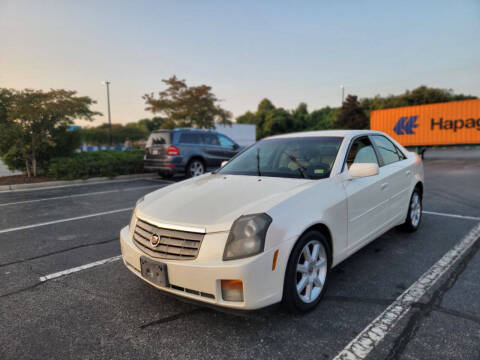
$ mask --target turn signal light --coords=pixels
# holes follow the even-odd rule
[[[221,280],[221,284],[222,296],[223,300],[230,301],[235,301],[239,302],[243,301],[243,284],[242,280]]]
[[[179,150],[176,146],[172,145],[171,144],[168,148],[167,153],[169,155],[178,155],[180,154]]]

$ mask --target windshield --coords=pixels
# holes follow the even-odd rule
[[[320,179],[329,177],[331,171],[343,138],[339,137],[298,137],[294,138],[287,138],[269,139],[258,142],[250,147],[233,159],[217,173],[221,174],[244,175],[280,177],[297,178]]]
[[[170,142],[170,132],[153,132],[149,137],[147,141],[146,147],[156,146],[161,145],[169,144]]]

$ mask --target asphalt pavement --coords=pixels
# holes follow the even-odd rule
[[[338,354],[400,295],[480,223],[480,159],[460,156],[425,159],[425,176],[424,215],[421,230],[411,235],[394,228],[333,269],[326,297],[314,311],[304,315],[291,314],[278,307],[241,314],[232,314],[181,301],[149,286],[127,270],[118,258],[120,251],[118,237],[120,229],[128,223],[136,200],[147,193],[170,184],[160,179],[138,180],[47,189],[0,193],[0,359],[41,359],[45,358],[114,359],[253,359],[332,359]],[[478,240],[408,312],[369,355],[367,359],[480,359],[480,253]],[[58,273],[58,277],[44,282],[39,279]],[[78,271],[81,266],[92,263],[96,266]]]

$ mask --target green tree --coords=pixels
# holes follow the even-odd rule
[[[147,118],[139,120],[138,123],[144,126],[148,131],[150,133],[155,130],[159,130],[164,122],[164,119],[160,117],[154,117],[150,119],[148,118]]]
[[[262,130],[263,136],[269,136],[286,133],[292,130],[294,126],[294,121],[293,117],[291,113],[282,108],[276,108],[266,113],[264,122]]]
[[[332,108],[327,106],[318,110],[313,111],[310,115],[309,124],[306,130],[326,130],[334,128],[337,121],[338,113],[338,109]]]
[[[308,109],[307,104],[302,102],[298,105],[296,109],[292,111],[293,121],[293,130],[298,131],[299,131],[303,130],[307,128],[310,121],[310,114],[308,113]]]
[[[369,119],[366,114],[362,106],[358,100],[358,97],[353,95],[348,95],[345,101],[343,102],[342,107],[338,115],[338,118],[336,123],[336,127],[343,129],[367,129],[369,126]]]
[[[476,99],[476,96],[460,94],[455,94],[452,89],[447,89],[433,88],[423,85],[411,90],[407,90],[403,93],[399,95],[389,95],[385,97],[378,95],[372,98],[366,98],[361,100],[361,103],[364,108],[369,111],[379,109],[408,106],[438,103],[471,99]]]
[[[124,125],[120,124],[112,124],[111,128],[112,140],[114,144],[123,144],[128,139],[132,141],[135,141],[147,138],[150,132],[145,125],[145,123],[140,121],[141,122],[136,122],[128,123]],[[84,142],[90,145],[104,145],[109,143],[109,127],[107,122],[96,127],[90,127],[81,129],[80,131],[83,142]]]
[[[186,81],[178,79],[175,75],[170,78],[162,81],[167,87],[165,90],[159,92],[157,98],[153,93],[143,95],[146,105],[146,110],[151,111],[155,114],[161,114],[169,124],[173,123],[178,127],[214,128],[214,123],[217,122],[224,124],[230,124],[231,113],[223,108],[218,104],[220,101],[211,91],[211,87],[206,85],[194,86],[187,86]]]
[[[1,89],[0,106],[2,112],[0,126],[0,149],[2,157],[10,168],[21,168],[20,163],[24,164],[27,176],[36,176],[38,159],[46,160],[48,152],[57,145],[60,131],[65,133],[69,125],[73,124],[75,119],[92,120],[93,116],[101,114],[90,109],[96,102],[88,97],[76,96],[76,92],[61,89],[48,91],[27,89],[21,91]]]

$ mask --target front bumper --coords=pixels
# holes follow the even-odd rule
[[[140,256],[148,256],[133,244],[128,226],[121,230],[120,237],[122,256],[126,267],[136,275],[153,286],[170,293],[206,303],[236,309],[251,310],[261,308],[282,301],[283,283],[286,263],[288,259],[288,243],[249,258],[229,261],[221,261],[228,232],[205,234],[198,256],[195,260],[171,260],[152,258],[150,259],[167,264],[170,287],[160,287],[142,277],[140,266]],[[222,299],[221,284],[221,279],[228,280],[239,279],[243,281],[243,294],[244,298],[242,302],[226,301]],[[279,254],[275,270],[272,270],[273,254],[279,248]]]

